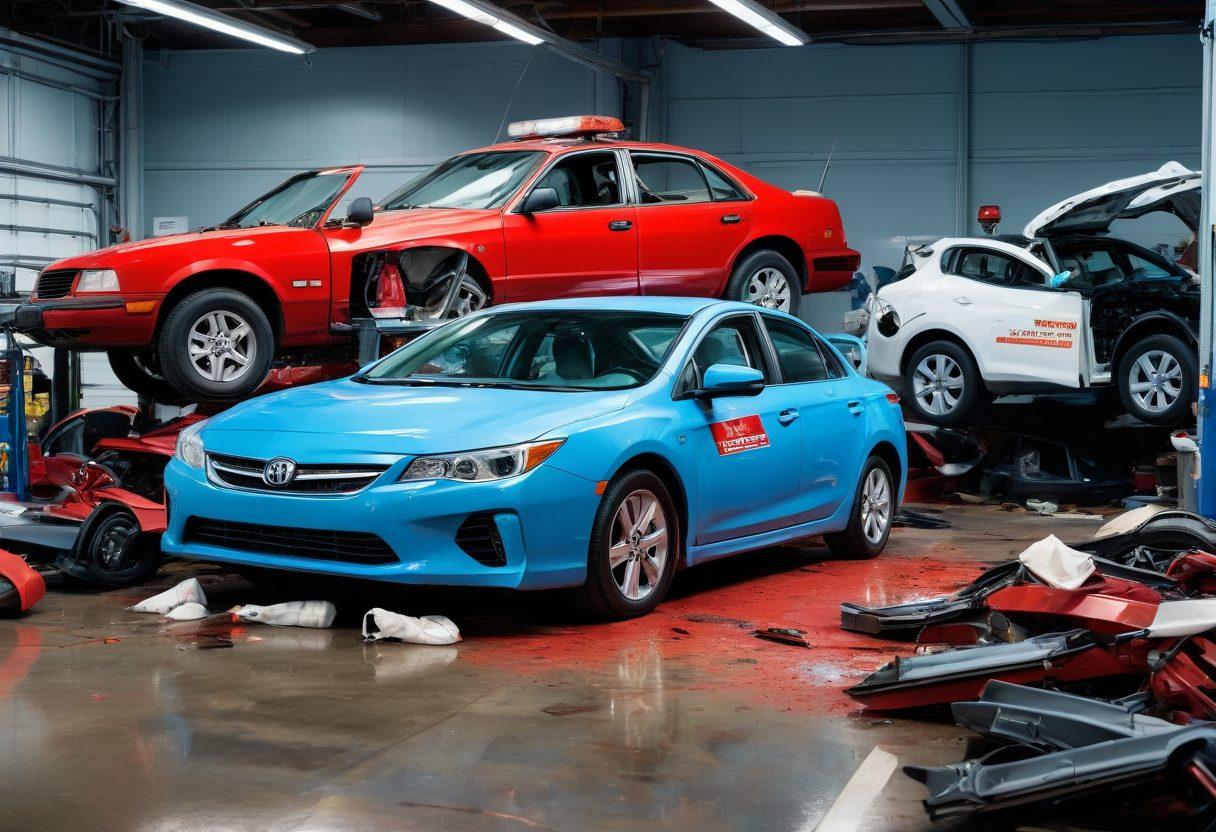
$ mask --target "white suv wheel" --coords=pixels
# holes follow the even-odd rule
[[[941,354],[930,354],[917,364],[913,377],[913,395],[924,410],[935,415],[948,415],[958,407],[963,394],[965,383],[961,367],[951,357]]]

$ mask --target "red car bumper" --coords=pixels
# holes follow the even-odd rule
[[[101,296],[97,297],[73,297],[20,304],[3,316],[10,319],[14,328],[49,346],[71,346],[101,349],[113,347],[143,347],[149,343],[154,331],[156,319],[155,310],[160,297]],[[134,303],[139,311],[130,311]]]

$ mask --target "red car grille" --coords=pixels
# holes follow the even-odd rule
[[[70,292],[78,274],[77,270],[55,270],[43,272],[39,275],[34,292],[35,297],[39,299],[52,299],[65,297]]]

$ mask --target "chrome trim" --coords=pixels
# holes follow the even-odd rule
[[[230,460],[240,460],[249,463],[247,467],[217,461],[214,454],[206,452],[206,471],[209,483],[225,489],[265,494],[319,497],[344,497],[360,493],[381,478],[392,466],[388,465],[376,466],[377,470],[354,471],[339,468],[321,469],[306,467],[293,478],[292,483],[303,481],[368,480],[365,484],[357,488],[329,492],[308,490],[288,487],[274,488],[269,486],[251,487],[236,485],[222,479],[217,472],[261,479],[265,461],[224,454],[217,455]]]

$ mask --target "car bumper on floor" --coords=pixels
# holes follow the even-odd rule
[[[99,348],[147,345],[154,330],[159,296],[112,296],[76,297],[6,305],[0,309],[0,324],[24,333],[49,346],[70,346],[91,345]]]
[[[394,482],[404,465],[395,465],[365,490],[349,495],[301,496],[233,489],[212,484],[205,473],[174,459],[165,472],[170,515],[161,546],[166,555],[215,562],[413,584],[541,589],[580,585],[585,579],[588,538],[599,499],[593,482],[545,464],[521,477],[495,482],[468,483],[449,481]]]

